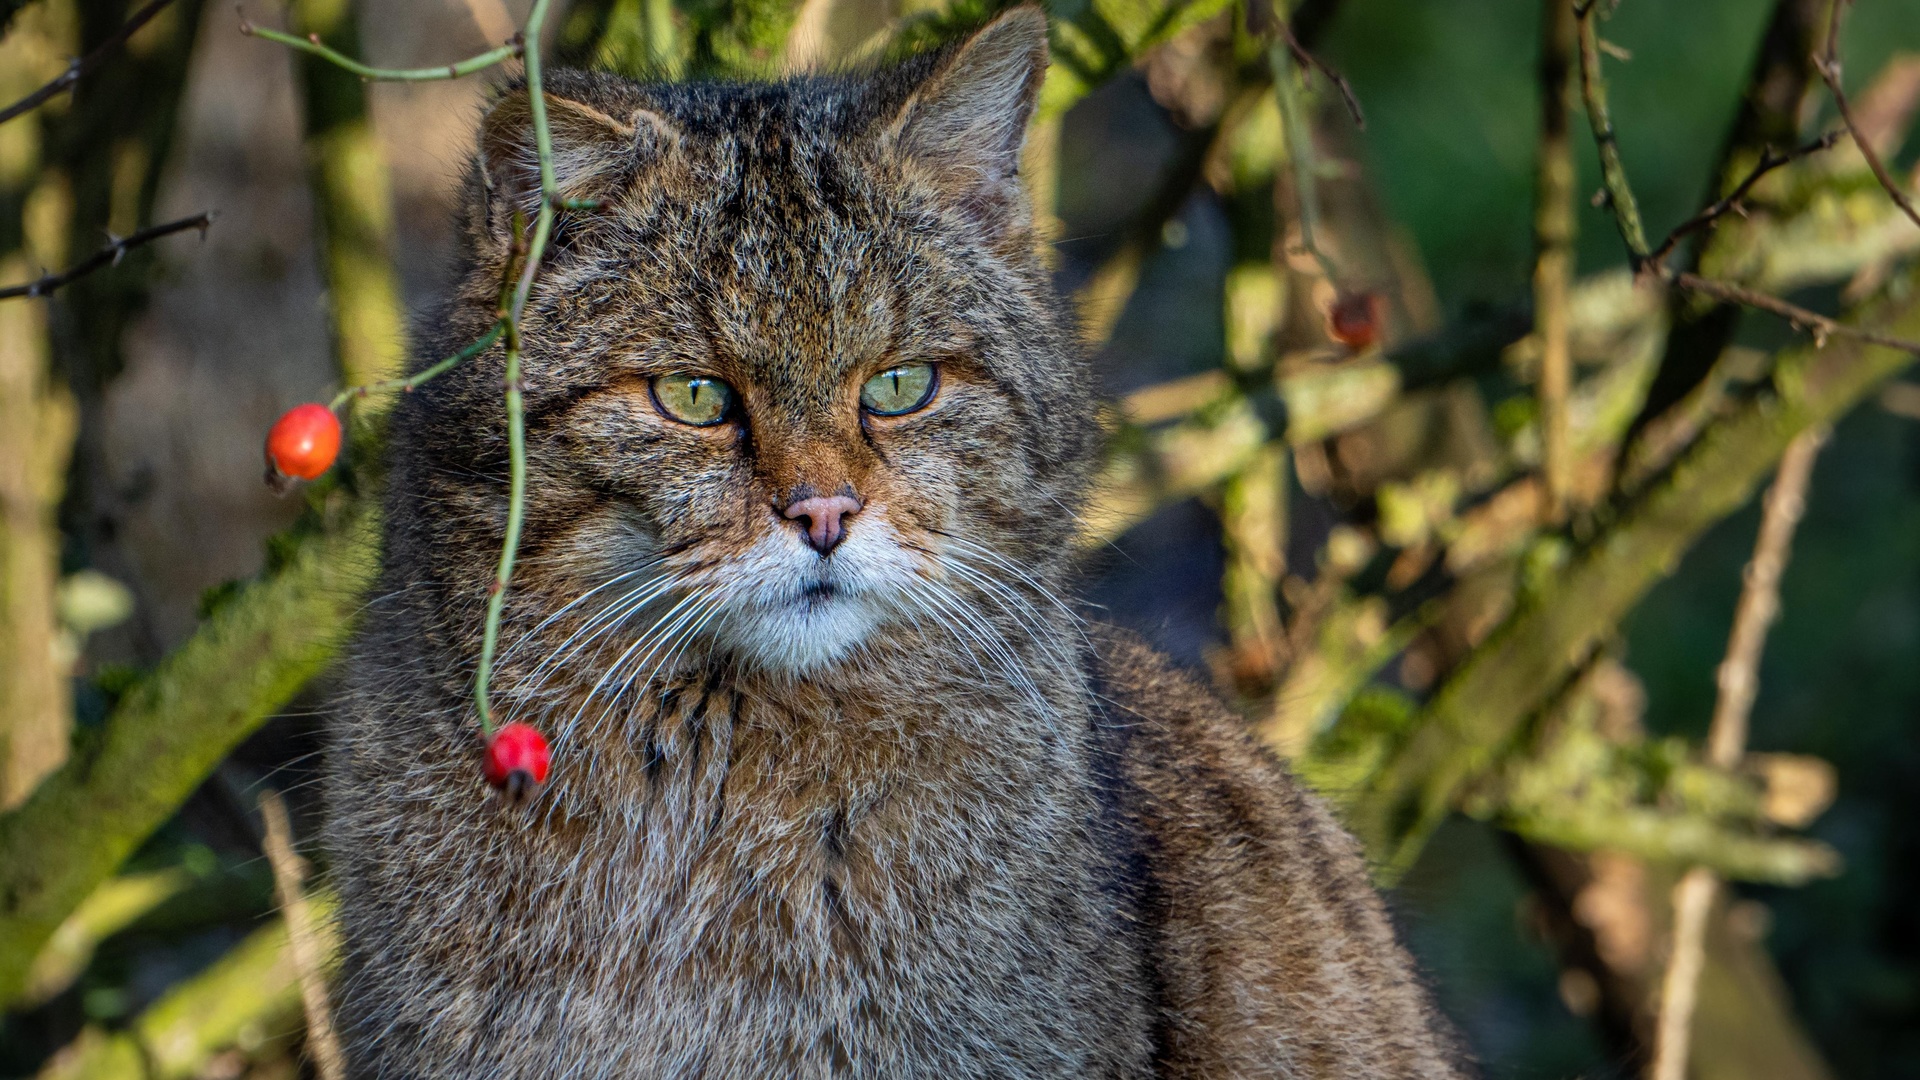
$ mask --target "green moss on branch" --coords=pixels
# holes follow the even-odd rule
[[[1605,640],[1654,583],[1671,573],[1680,558],[1708,527],[1742,507],[1796,434],[1814,425],[1830,423],[1914,359],[1898,350],[1835,339],[1822,348],[1810,343],[1789,351],[1778,359],[1772,392],[1754,396],[1704,432],[1691,449],[1538,593],[1524,601],[1462,664],[1428,704],[1419,727],[1353,803],[1351,823],[1390,878],[1410,866],[1465,784],[1499,761],[1540,707]],[[1920,298],[1910,291],[1903,300],[1880,304],[1859,323],[1905,337],[1920,332]]]
[[[325,525],[309,528],[283,543],[277,566],[222,605],[191,639],[125,694],[100,731],[19,808],[0,820],[0,1004],[19,996],[32,960],[56,929],[185,800],[235,746],[288,701],[334,657],[375,573],[377,531],[374,515],[361,504],[342,501]]]

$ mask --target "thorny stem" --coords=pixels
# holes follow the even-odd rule
[[[504,332],[504,326],[498,322],[471,345],[410,376],[347,388],[336,395],[329,406],[337,412],[351,400],[389,391],[410,392],[464,362],[484,352],[500,339]]]
[[[1686,272],[1657,267],[1658,276],[1682,289],[1775,314],[1813,335],[1817,343],[1823,343],[1830,336],[1846,337],[1903,351],[1920,358],[1920,341],[1883,334],[1844,323],[1783,300],[1770,294]]]
[[[1364,112],[1350,83],[1341,73],[1315,54],[1307,50],[1294,31],[1291,19],[1281,18],[1276,20],[1278,31],[1296,63],[1304,74],[1307,69],[1317,70],[1340,95],[1343,103],[1358,129],[1365,130],[1366,124]]]
[[[243,17],[240,27],[241,33],[258,37],[318,56],[364,79],[372,81],[428,81],[458,78],[479,72],[526,53],[530,55],[534,50],[525,46],[519,36],[503,46],[461,61],[434,67],[406,69],[387,69],[370,67],[342,54],[319,41],[316,36],[304,37],[254,25]]]
[[[1608,107],[1605,84],[1601,68],[1598,32],[1595,23],[1597,4],[1591,3],[1577,10],[1582,94],[1599,154],[1607,202],[1611,207],[1623,239],[1629,250],[1636,269],[1649,257],[1649,250],[1636,201],[1626,177]]]
[[[127,19],[123,25],[87,55],[70,63],[61,74],[26,96],[0,110],[0,125],[27,113],[61,93],[70,89],[110,54],[122,46],[139,30],[170,4],[173,0],[152,0]]]
[[[110,242],[83,261],[61,272],[45,275],[33,281],[0,288],[0,300],[23,297],[32,298],[48,296],[55,290],[95,270],[118,263],[128,251],[163,237],[190,229],[198,229],[203,236],[212,223],[212,213],[204,212],[193,216],[142,229],[126,237],[110,237]]]
[[[497,321],[479,340],[454,355],[406,379],[346,390],[333,401],[336,408],[349,398],[389,387],[408,390],[484,352],[503,337],[506,344],[504,382],[509,448],[509,487],[508,518],[494,580],[489,588],[480,657],[474,685],[475,703],[483,735],[490,738],[495,729],[489,691],[504,604],[511,581],[524,519],[526,476],[524,390],[521,380],[521,319],[551,233],[556,209],[590,206],[581,200],[562,200],[558,194],[542,82],[542,68],[538,42],[551,0],[536,0],[520,33],[506,46],[445,67],[420,69],[378,69],[365,66],[315,41],[242,23],[242,31],[320,56],[362,77],[385,82],[451,78],[473,73],[517,56],[523,57],[543,195],[530,240],[526,242],[518,279],[503,300]],[[521,253],[519,226],[515,221],[514,254]],[[514,262],[508,259],[509,281]]]
[[[1760,159],[1742,181],[1729,193],[1686,221],[1675,227],[1649,257],[1651,264],[1663,264],[1686,236],[1705,228],[1727,213],[1740,211],[1745,197],[1762,178],[1775,169],[1806,156],[1829,149],[1837,142],[1838,132],[1832,132],[1786,153],[1781,153],[1770,147],[1765,148]]]
[[[1764,502],[1762,521],[1751,560],[1747,565],[1725,658],[1717,671],[1718,694],[1707,741],[1707,763],[1721,769],[1735,768],[1744,754],[1749,717],[1756,694],[1758,667],[1766,635],[1779,610],[1779,583],[1788,559],[1792,536],[1802,516],[1814,461],[1826,436],[1823,429],[1804,430],[1788,445]],[[1673,942],[1662,986],[1651,1080],[1685,1080],[1691,1029],[1700,972],[1704,964],[1705,931],[1717,883],[1711,870],[1698,866],[1689,869],[1675,890]]]

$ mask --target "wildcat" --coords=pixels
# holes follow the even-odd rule
[[[555,167],[567,210],[524,319],[530,505],[494,683],[501,712],[548,731],[558,760],[552,781],[525,805],[509,805],[482,786],[470,690],[493,563],[504,531],[506,456],[499,349],[408,396],[391,424],[384,595],[364,623],[328,767],[329,846],[339,885],[345,952],[339,1007],[356,1077],[1442,1077],[1459,1075],[1450,1041],[1395,940],[1353,842],[1205,690],[1134,639],[1083,623],[1063,599],[1076,513],[1099,448],[1087,363],[1039,254],[1016,164],[1048,56],[1043,16],[1019,7],[956,45],[871,73],[749,85],[642,85],[598,73],[553,72],[547,90]],[[526,92],[513,90],[487,112],[467,195],[464,273],[422,358],[459,348],[491,324],[516,225],[540,197]]]

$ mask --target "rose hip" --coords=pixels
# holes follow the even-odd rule
[[[281,416],[270,429],[265,446],[270,482],[277,477],[312,480],[326,472],[336,460],[342,441],[342,430],[339,420],[327,406],[315,402],[295,406]]]
[[[1372,292],[1359,292],[1339,295],[1327,312],[1327,333],[1331,339],[1356,351],[1363,350],[1375,344],[1380,338],[1383,315],[1382,297]]]
[[[502,725],[488,741],[483,769],[487,782],[517,798],[546,781],[549,774],[551,761],[550,748],[544,736],[531,725],[516,721]]]

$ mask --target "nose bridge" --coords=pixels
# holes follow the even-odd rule
[[[782,506],[811,497],[844,496],[858,498],[866,470],[858,433],[837,431],[828,412],[816,406],[767,417],[755,433],[757,463],[772,498]]]

